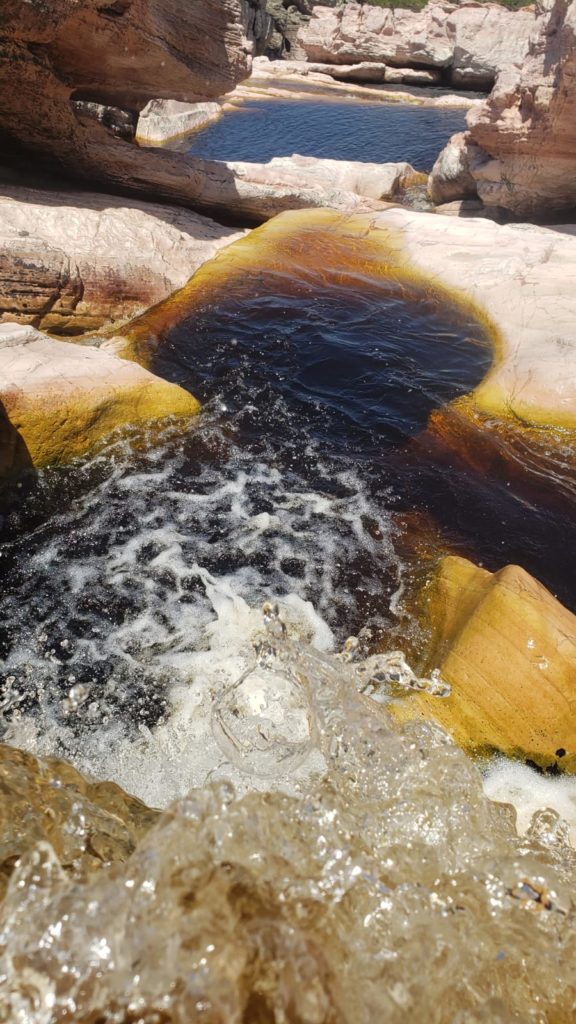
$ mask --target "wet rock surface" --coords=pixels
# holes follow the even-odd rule
[[[0,457],[0,476],[10,476],[30,468],[64,462],[84,453],[104,436],[119,427],[173,415],[187,417],[198,413],[199,405],[189,394],[177,386],[164,381],[133,363],[122,359],[104,350],[55,340],[30,327],[6,323],[0,326],[0,362],[1,372],[0,405],[4,419]]]
[[[572,710],[576,697],[576,618],[543,587],[519,566],[506,566],[493,575],[462,558],[444,558],[436,575],[422,596],[423,613],[432,636],[424,670],[438,667],[441,677],[453,687],[447,700],[435,701],[426,695],[411,695],[395,706],[400,719],[433,717],[449,730],[461,747],[477,751],[496,749],[552,770],[576,773],[576,724]]]

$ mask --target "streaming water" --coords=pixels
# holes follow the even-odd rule
[[[403,593],[426,559],[446,549],[464,551],[495,569],[522,548],[521,563],[561,590],[575,530],[559,505],[468,471],[433,444],[425,429],[431,411],[477,384],[490,364],[491,352],[482,328],[459,309],[411,285],[329,270],[321,244],[297,273],[286,251],[283,272],[268,267],[237,274],[147,339],[157,371],[193,390],[206,404],[200,419],[109,438],[92,458],[21,481],[2,495],[0,627],[1,685],[0,826],[0,1022],[11,1024],[341,1024],[567,1024],[576,1016],[576,857],[565,818],[576,822],[575,786],[538,777],[526,767],[499,763],[484,783],[478,768],[433,724],[392,725],[385,703],[407,687],[425,688],[442,701],[448,692],[442,678],[420,678],[418,631],[403,615]],[[400,637],[409,642],[410,655],[380,654]]]
[[[265,162],[276,156],[300,155],[366,162],[387,162],[408,161],[419,171],[429,171],[438,154],[453,133],[464,130],[466,126],[466,110],[361,102],[354,100],[320,100],[316,99],[293,101],[277,99],[249,101],[192,136],[190,142],[190,152],[206,159]]]

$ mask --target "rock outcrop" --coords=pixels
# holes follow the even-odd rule
[[[77,334],[131,317],[181,287],[200,265],[241,234],[182,208],[156,205],[87,192],[46,191],[0,186],[0,321],[15,321],[60,334]]]
[[[340,64],[352,64],[364,61],[389,63],[398,66],[412,65],[443,69],[446,81],[458,86],[489,89],[501,69],[521,62],[526,54],[533,18],[530,11],[513,12],[494,4],[463,4],[456,6],[448,3],[431,2],[421,11],[376,7],[351,3],[341,7],[315,7],[310,21],[302,27],[298,36],[298,43],[308,60]]]
[[[0,25],[0,131],[4,132],[5,152],[15,146],[32,152],[60,170],[111,189],[134,191],[168,201],[175,199],[187,206],[212,199],[217,207],[218,182],[211,193],[205,172],[175,155],[149,151],[145,153],[118,135],[117,126],[123,119],[126,127],[151,98],[174,99],[191,103],[212,100],[224,94],[249,74],[253,44],[245,35],[242,0],[205,0],[201,3],[183,4],[178,0],[111,0],[110,4],[95,0],[4,0]]]
[[[438,667],[442,677],[453,689],[447,700],[416,693],[390,707],[402,721],[412,718],[437,719],[464,749],[480,752],[499,750],[510,756],[529,760],[541,766],[576,773],[576,617],[559,603],[542,585],[518,566],[507,566],[494,575],[459,557],[445,557],[425,595],[425,619],[433,634],[425,671]]]
[[[153,99],[149,102],[139,115],[135,131],[135,138],[140,146],[162,145],[169,139],[174,139],[198,130],[219,119],[223,112],[222,104],[216,102],[189,104],[174,100]]]
[[[286,208],[285,196],[290,194],[290,208],[321,207],[346,210],[369,208],[378,209],[379,203],[397,199],[405,183],[416,174],[414,168],[406,162],[379,164],[308,157],[295,154],[289,157],[277,157],[265,164],[230,162],[225,165],[233,174],[237,182],[247,181],[256,187],[260,186],[277,195],[277,213]],[[266,201],[269,209],[273,201],[272,197]]]
[[[471,170],[471,150],[466,133],[456,133],[442,151],[433,166],[428,183],[428,193],[432,202],[436,204],[446,204],[458,200],[472,199],[477,197],[476,181]]]
[[[26,469],[62,463],[87,452],[96,442],[116,428],[132,424],[139,424],[168,416],[189,417],[199,412],[198,402],[180,387],[162,380],[133,362],[122,359],[105,350],[52,339],[28,326],[0,323],[0,477],[10,476]]]
[[[575,0],[543,0],[537,4],[536,24],[527,59],[521,68],[511,66],[501,74],[492,93],[484,105],[469,114],[470,140],[482,149],[485,158],[473,168],[479,196],[487,205],[505,208],[518,216],[545,218],[576,207],[576,15]]]

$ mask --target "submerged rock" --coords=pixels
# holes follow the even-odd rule
[[[243,234],[183,209],[87,192],[46,191],[4,186],[0,188],[0,321],[15,321],[60,334],[78,334],[133,316],[184,284],[204,261],[213,257],[220,248]]]
[[[576,717],[573,710],[576,699],[576,617],[559,603],[545,588],[519,566],[506,566],[494,575],[460,557],[446,557],[424,595],[424,617],[433,635],[425,669],[438,668],[442,678],[453,687],[448,699],[437,701],[425,694],[413,694],[392,706],[399,720],[432,717],[446,728],[462,748],[478,752],[497,749],[508,755],[530,760],[541,766],[576,773]]]
[[[199,411],[198,402],[182,388],[162,380],[136,364],[101,349],[54,340],[30,327],[4,323],[0,329],[0,477],[14,474],[29,468],[61,463],[83,454],[101,438],[116,428],[132,424],[139,424],[167,416],[193,416]]]

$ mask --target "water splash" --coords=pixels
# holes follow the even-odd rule
[[[539,812],[525,836],[517,836],[513,808],[486,799],[478,771],[439,728],[419,722],[396,732],[383,707],[358,692],[355,665],[284,635],[274,614],[260,644],[261,672],[274,668],[302,686],[325,770],[302,781],[293,792],[248,792],[242,797],[223,779],[192,791],[163,813],[125,863],[83,878],[73,864],[65,868],[44,838],[18,861],[0,911],[0,1020],[38,1024],[142,1022],[232,1024],[369,1024],[407,1021],[552,1024],[572,1020],[576,1005],[576,856],[557,814]]]

